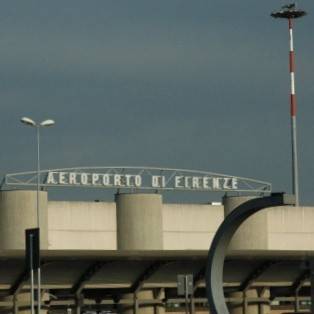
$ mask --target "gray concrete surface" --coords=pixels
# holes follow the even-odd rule
[[[62,202],[50,201],[48,204],[48,211],[49,249],[67,249],[104,250],[113,250],[117,249],[116,229],[116,206],[114,202]]]
[[[220,314],[229,314],[225,299],[223,284],[224,262],[226,257],[230,242],[238,229],[249,217],[260,211],[264,211],[267,208],[294,204],[296,198],[283,194],[275,193],[270,196],[247,200],[247,201],[238,206],[228,214],[223,222],[217,231],[213,240],[208,254],[206,274],[205,279],[206,277],[207,296],[211,313]],[[245,303],[244,306],[246,308]]]
[[[248,302],[250,298],[256,298],[256,300],[259,296],[257,289],[250,289],[244,292],[242,291],[233,292],[229,294],[228,295],[229,298],[235,298],[242,299],[242,301],[232,302],[229,303],[228,308],[230,312],[230,314],[258,314],[262,313],[265,314],[269,314],[271,310],[270,306],[270,302],[268,305],[267,303],[261,304],[257,302]],[[269,298],[270,296],[269,289],[265,289],[263,296],[265,298]],[[245,310],[243,305],[245,304],[246,308]]]
[[[129,194],[120,194],[116,195],[117,217],[117,247],[121,250],[132,250],[136,249],[149,250],[155,249],[158,250],[163,248],[162,216],[162,196],[159,194],[145,194],[143,193],[133,194],[127,193]]]
[[[268,248],[268,228],[267,211],[263,211],[255,214],[247,219],[239,228],[235,234],[228,248],[231,250],[243,249],[241,250],[254,249],[263,250]],[[241,204],[255,197],[251,196],[231,196],[229,197],[224,197],[223,199],[225,218],[235,208]]]
[[[25,229],[37,227],[37,204],[36,191],[19,190],[17,191],[0,191],[0,249],[11,249],[13,250],[25,248]],[[47,213],[47,192],[40,192],[39,198],[40,212],[41,249],[48,249],[48,230],[47,226],[48,222]]]
[[[224,219],[223,206],[206,204],[163,204],[163,243],[164,249],[168,250],[177,249],[181,250],[194,249],[194,250],[201,249],[208,249],[215,233],[218,227]]]
[[[116,202],[90,202],[48,201],[48,231],[49,249],[114,250],[118,248],[117,238],[119,238],[116,206]],[[279,209],[270,208],[263,212],[258,213],[252,217],[240,227],[230,245],[230,249],[237,250],[314,250],[314,207],[291,207],[287,206]],[[154,209],[151,213],[159,215],[156,221],[160,221],[160,208],[161,206],[162,232],[162,248],[166,250],[207,250],[217,229],[223,220],[225,215],[231,211],[236,205],[250,198],[246,197],[232,197],[224,200],[225,206],[205,204],[161,204],[161,200],[158,200],[158,210]],[[130,194],[125,194],[124,199],[123,222],[128,229],[132,227],[129,223],[137,225],[142,223],[140,218],[143,213],[150,215],[149,210],[133,210],[130,218],[129,204]],[[142,229],[134,228],[132,237],[142,237]],[[156,203],[146,198],[146,208],[156,208]],[[121,237],[126,237],[129,241],[127,229]],[[160,238],[160,228],[155,226],[156,230]],[[133,199],[130,205],[134,204]]]

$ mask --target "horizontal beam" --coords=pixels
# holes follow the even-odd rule
[[[49,308],[54,307],[68,307],[75,306],[76,302],[75,298],[69,298],[62,300],[50,300],[49,304]],[[113,300],[109,299],[105,299],[98,303],[94,300],[83,298],[83,305],[93,305],[102,306],[112,305],[116,304]],[[144,305],[160,304],[164,304],[163,300],[153,299],[139,299],[138,302]],[[248,303],[264,303],[269,301],[269,298],[261,298],[255,297],[251,298],[247,297]],[[170,298],[165,301],[165,303],[170,304],[175,304],[179,303],[184,304],[186,300],[183,298]],[[8,301],[0,301],[0,308],[12,308],[14,304],[12,300]],[[295,295],[290,297],[278,297],[274,300],[285,302],[295,302]],[[126,305],[133,305],[133,298],[130,299],[121,299],[117,304]],[[196,303],[206,303],[208,298],[195,298],[192,300]],[[229,302],[236,302],[242,301],[243,298],[228,298],[227,296],[226,301]],[[29,306],[29,301],[19,301],[18,304],[19,308],[25,306]],[[310,301],[311,298],[308,296],[300,296],[297,298],[301,301]]]

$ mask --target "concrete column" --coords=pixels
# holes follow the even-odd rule
[[[271,313],[270,298],[270,291],[269,289],[265,289],[262,295],[260,293],[260,297],[263,298],[267,298],[268,300],[268,302],[263,302],[259,303],[259,314],[269,314]]]
[[[165,314],[166,311],[165,308],[164,304],[160,305],[155,305],[154,308],[154,314]],[[164,300],[165,298],[165,290],[163,287],[157,294],[155,293],[152,294],[154,295],[155,299],[160,300]]]
[[[82,310],[82,307],[84,303],[84,296],[81,294],[80,294],[76,296],[76,303],[75,310],[75,314],[81,314]]]
[[[30,299],[31,297],[29,292],[23,292],[14,296],[10,296],[6,297],[3,298],[3,301],[9,301],[13,302],[13,313],[16,314],[30,314],[31,312],[31,303]],[[47,293],[42,293],[42,298],[41,302],[43,307],[43,302],[49,300],[49,294]],[[41,309],[40,313],[43,314],[47,314],[48,310],[41,307]],[[4,308],[6,307],[2,308],[7,311],[12,313],[12,308]],[[35,313],[37,313],[37,301],[35,301]]]
[[[158,194],[129,193],[131,194],[116,194],[117,218],[117,242],[118,250],[159,250],[163,248],[162,212],[162,196]]]
[[[269,304],[256,302],[250,302],[250,298],[258,298],[258,294],[256,289],[251,289],[244,292],[234,292],[229,294],[230,299],[231,298],[239,298],[239,301],[235,301],[229,302],[228,306],[230,313],[231,314],[269,314],[271,310]],[[269,290],[267,290],[262,297],[264,298],[268,298],[270,297]]]
[[[12,249],[16,250],[25,248],[25,229],[37,227],[37,204],[36,191],[22,190],[13,191],[0,191],[0,249]],[[40,213],[41,249],[48,249],[48,233],[47,202],[47,192],[41,191],[39,195]]]
[[[130,300],[133,304],[124,304],[120,307],[123,314],[156,314],[156,313],[160,314],[164,314],[165,312],[164,306],[158,305],[149,304],[150,299],[152,302],[154,298],[154,294],[152,290],[143,290],[135,294],[129,293],[131,294],[124,294],[122,298],[126,300]]]
[[[239,250],[262,249],[268,249],[268,235],[267,210],[259,212],[247,219],[238,229],[230,243],[229,250]],[[223,199],[225,217],[233,210],[238,206],[243,203],[251,199],[256,198],[253,196],[225,196]]]
[[[19,309],[18,304],[17,296],[13,296],[13,312],[14,314],[18,314],[19,313]]]

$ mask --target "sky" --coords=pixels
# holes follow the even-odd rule
[[[18,121],[23,115],[39,121],[49,118],[56,120],[55,126],[41,130],[41,168],[46,169],[85,166],[155,166],[204,170],[272,182],[273,190],[291,192],[291,157],[289,105],[288,30],[286,21],[272,19],[269,14],[283,5],[285,1],[175,0],[135,0],[131,1],[111,0],[24,1],[2,0],[0,14],[0,56],[1,134],[0,175],[36,169],[36,144],[34,131]],[[301,204],[314,205],[313,159],[314,155],[313,135],[314,131],[314,59],[313,54],[314,4],[311,0],[298,1],[299,7],[308,11],[309,15],[295,22],[296,84],[298,111],[297,116]],[[77,190],[65,191],[51,192],[51,198],[79,198],[83,195]],[[102,198],[105,194],[102,189],[83,196],[87,198]]]

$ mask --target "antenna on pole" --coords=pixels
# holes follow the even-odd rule
[[[271,16],[275,18],[282,18],[288,20],[290,49],[289,56],[290,80],[291,84],[290,103],[291,129],[292,158],[292,186],[293,192],[295,196],[296,202],[296,206],[300,205],[299,204],[299,191],[298,168],[297,140],[296,120],[297,106],[296,102],[295,83],[295,60],[293,40],[293,19],[299,18],[305,16],[307,12],[297,9],[296,3],[293,3],[282,6],[281,10],[272,12]]]

